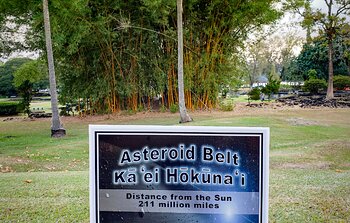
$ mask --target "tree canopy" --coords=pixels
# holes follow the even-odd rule
[[[34,84],[45,78],[45,72],[41,63],[37,60],[33,60],[25,63],[18,69],[16,71],[14,74],[14,79],[13,81],[14,85],[17,89],[22,98],[22,104],[24,112],[29,116],[30,112],[30,103],[32,99],[33,94],[33,90]]]
[[[177,55],[176,26],[176,1],[158,0],[102,1],[80,0],[76,1],[64,0],[50,0],[49,4],[54,53],[58,72],[61,94],[61,102],[84,101],[89,112],[115,112],[125,109],[137,110],[141,107],[149,108],[154,97],[161,98],[162,105],[169,106],[178,102],[176,61]],[[278,1],[270,0],[251,1],[217,0],[212,1],[196,0],[184,1],[184,77],[186,106],[191,109],[216,107],[218,93],[221,87],[230,84],[234,73],[239,55],[238,48],[251,32],[278,19],[281,14],[273,5]],[[19,23],[26,21],[28,28],[25,45],[33,50],[44,50],[43,19],[40,0],[29,1],[24,6],[21,0],[13,0],[11,9],[5,6],[5,0],[0,0],[0,21],[3,27],[6,20],[16,18]]]
[[[306,80],[310,78],[309,73],[310,70],[315,70],[317,74],[317,78],[328,80],[328,45],[326,39],[321,36],[304,45],[302,50],[298,57],[292,62],[291,66],[289,66],[286,72],[287,78],[291,80],[296,79],[302,80]],[[350,49],[350,45],[346,38],[339,36],[334,40],[333,46],[334,48],[333,65],[334,63],[334,75],[349,75],[349,71],[348,58],[347,56]]]
[[[15,86],[13,85],[14,73],[24,64],[29,61],[30,61],[30,59],[24,58],[16,58],[8,61],[4,64],[0,66],[0,95],[9,97],[12,96],[17,95],[17,92]]]

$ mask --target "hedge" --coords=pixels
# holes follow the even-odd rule
[[[307,91],[311,93],[312,94],[318,94],[320,90],[321,91],[327,89],[327,84],[325,80],[319,79],[311,79],[306,81],[305,82],[303,88],[302,86],[303,91]]]
[[[19,109],[20,103],[18,102],[6,101],[4,102],[0,102],[0,116],[4,116],[17,115],[19,113]]]
[[[350,87],[350,76],[344,76],[340,75],[338,76],[334,76],[334,87],[337,89],[342,90],[346,88]]]

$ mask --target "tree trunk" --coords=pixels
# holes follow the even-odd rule
[[[50,87],[51,99],[52,117],[51,136],[54,137],[61,137],[66,135],[66,131],[65,130],[62,126],[60,120],[58,110],[58,106],[57,91],[55,73],[53,57],[53,52],[52,47],[51,36],[50,23],[48,5],[48,0],[43,0],[43,7],[44,21],[45,37],[47,53],[48,62],[49,76]]]
[[[183,12],[182,4],[182,0],[177,0],[177,10],[178,40],[178,81],[179,101],[180,121],[180,123],[190,122],[193,120],[192,119],[187,113],[185,102],[184,90],[183,73],[183,37],[182,16],[182,10]]]
[[[335,33],[334,20],[334,18],[332,18],[332,12],[333,0],[329,1],[325,0],[326,4],[328,7],[328,26],[326,26],[326,30],[328,47],[328,60],[329,64],[328,71],[328,83],[326,99],[332,99],[334,98],[333,87],[333,78],[334,74],[333,63],[333,41]]]
[[[333,46],[332,39],[329,39],[328,42],[328,57],[329,61],[328,74],[328,82],[327,93],[326,98],[328,99],[332,99],[334,98],[333,87],[333,78],[334,74],[333,63]]]

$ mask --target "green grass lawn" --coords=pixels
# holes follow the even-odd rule
[[[51,109],[50,97],[42,97],[39,99],[47,99],[45,100],[41,100],[35,99],[31,101],[30,108],[33,111],[46,111],[44,112],[48,113],[52,112]]]
[[[30,109],[33,111],[44,111],[47,113],[51,113],[51,106],[50,97],[36,97],[31,101],[30,105]],[[20,102],[22,99],[18,97],[16,98],[0,98],[0,102],[13,101],[13,100],[18,101]]]
[[[232,112],[195,113],[191,115],[196,121],[185,125],[238,126],[255,126],[270,127],[271,137],[270,160],[270,177],[269,222],[350,222],[350,120],[349,109],[333,109],[322,110],[317,109],[313,110],[256,111],[239,114]],[[50,139],[50,119],[45,119],[32,121],[20,119],[21,120],[3,121],[0,117],[0,192],[0,222],[89,222],[88,150],[88,124],[134,124],[173,125],[177,124],[179,119],[178,114],[159,113],[154,115],[146,115],[88,118],[64,118],[63,122],[68,134],[65,138],[57,139]]]

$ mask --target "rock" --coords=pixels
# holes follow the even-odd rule
[[[348,96],[337,97],[333,98],[335,99],[327,100],[325,96],[292,96],[278,99],[277,102],[279,102],[286,106],[291,106],[298,105],[303,108],[319,107],[340,108],[350,108],[350,95],[346,95]]]

